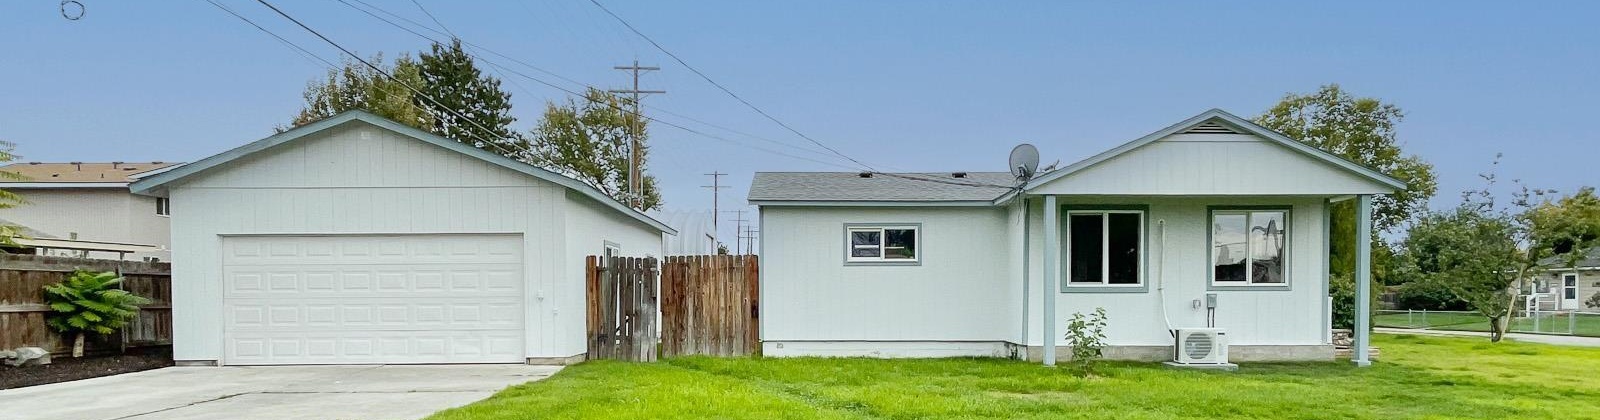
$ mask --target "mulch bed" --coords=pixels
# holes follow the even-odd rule
[[[15,367],[0,364],[0,389],[6,389],[61,382],[127,373],[165,367],[173,365],[171,348],[167,346],[131,348],[124,355],[87,355],[82,358],[73,358],[69,355],[53,355],[51,365]]]

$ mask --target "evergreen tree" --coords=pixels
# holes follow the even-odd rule
[[[391,66],[384,64],[381,54],[367,60],[381,68],[393,78],[353,60],[346,60],[341,70],[329,70],[326,78],[309,82],[303,94],[305,104],[288,127],[277,127],[279,132],[330,117],[348,110],[359,109],[420,129],[431,130],[434,125],[432,117],[424,108],[418,106],[412,88],[421,88],[424,84],[417,61],[407,56],[402,56]]]
[[[430,132],[525,162],[530,159],[528,140],[510,127],[516,120],[511,114],[511,94],[501,89],[501,81],[482,72],[476,65],[472,56],[463,49],[459,39],[452,39],[449,45],[434,44],[429,52],[419,54],[420,75],[423,82],[419,89],[438,103],[419,97],[413,99],[417,106],[425,110],[432,120]]]

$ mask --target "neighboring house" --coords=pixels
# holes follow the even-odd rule
[[[1554,257],[1540,262],[1547,266],[1554,267],[1535,277],[1531,292],[1538,294],[1540,310],[1571,310],[1600,312],[1600,307],[1586,304],[1590,298],[1600,292],[1600,248],[1594,248],[1575,264],[1575,268],[1568,267],[1566,262]]]
[[[290,130],[134,183],[134,193],[170,198],[173,204],[173,325],[175,361],[192,365],[468,363],[568,363],[581,360],[587,349],[585,255],[659,256],[667,226],[574,179],[360,111],[351,111]]]
[[[140,177],[169,169],[178,164],[169,162],[55,163],[27,162],[2,166],[0,170],[22,174],[23,180],[0,180],[0,188],[20,195],[29,203],[0,211],[0,218],[31,228],[33,241],[28,241],[44,254],[112,258],[122,257],[131,260],[171,260],[169,218],[170,207],[166,199],[130,194],[127,185]]]
[[[685,211],[657,211],[651,215],[679,232],[675,235],[665,238],[664,255],[711,255],[716,253],[716,240],[713,226],[712,211]]]
[[[1328,203],[1354,199],[1369,216],[1372,196],[1403,189],[1400,181],[1306,145],[1222,111],[1212,110],[1108,151],[1021,183],[1008,173],[756,173],[748,198],[757,207],[762,238],[761,333],[766,356],[1018,356],[1053,361],[1045,345],[1062,346],[1067,316],[1104,307],[1109,316],[1107,357],[1121,359],[1172,360],[1173,329],[1212,326],[1225,329],[1234,360],[1332,360],[1328,290]],[[1207,309],[1208,294],[1216,301],[1214,312]],[[1368,222],[1358,236],[1364,239],[1371,232]]]

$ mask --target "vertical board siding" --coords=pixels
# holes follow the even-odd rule
[[[23,255],[0,254],[0,349],[12,349],[20,347],[41,347],[54,353],[70,352],[72,337],[59,334],[47,326],[45,321],[51,311],[45,304],[44,286],[62,282],[77,268],[99,271],[117,271],[119,261]],[[169,265],[165,263],[154,264],[125,262],[123,289],[151,300],[120,333],[110,336],[89,335],[86,346],[90,352],[117,351],[124,343],[134,346],[171,344],[170,285]]]
[[[1149,265],[1146,275],[1150,286],[1146,292],[1118,293],[1058,293],[1057,316],[1063,319],[1076,312],[1088,313],[1101,306],[1108,311],[1108,342],[1113,345],[1172,345],[1161,310],[1163,303],[1174,328],[1206,327],[1204,308],[1194,309],[1191,302],[1213,292],[1219,296],[1215,325],[1227,330],[1231,345],[1324,345],[1323,304],[1325,279],[1322,243],[1327,226],[1322,226],[1323,199],[1314,197],[1169,198],[1165,197],[1062,197],[1062,204],[1086,208],[1098,204],[1121,205],[1149,205],[1146,249]],[[1289,289],[1207,291],[1210,260],[1208,237],[1209,206],[1290,206]],[[1043,235],[1040,203],[1030,204],[1030,290],[1042,290],[1042,265]],[[1030,324],[1027,345],[1041,345],[1044,341],[1037,322]],[[1029,319],[1040,320],[1042,296],[1030,296]],[[1163,259],[1158,221],[1166,220],[1166,247]],[[1165,276],[1165,301],[1159,292],[1157,274]],[[1059,345],[1064,338],[1054,337]]]
[[[1179,134],[1141,147],[1035,188],[1031,193],[1044,194],[1117,195],[1291,195],[1306,194],[1329,195],[1386,193],[1387,187],[1326,162],[1303,154],[1281,145],[1249,135],[1201,134]]]
[[[580,277],[566,277],[580,292],[558,293],[563,253],[562,187],[481,160],[360,123],[272,148],[211,170],[170,189],[175,216],[173,228],[174,274],[179,280],[173,291],[174,357],[179,360],[221,360],[223,353],[221,237],[227,235],[282,234],[299,235],[354,234],[521,233],[524,240],[527,339],[524,347],[528,357],[564,357],[582,353],[582,312],[562,317],[560,308],[582,309]],[[572,343],[559,343],[550,336],[569,329],[580,336]]]
[[[1002,341],[1015,337],[1017,330],[1008,328],[1020,316],[1009,285],[1017,282],[1007,249],[1010,220],[1004,208],[795,208],[762,206],[763,234],[762,287],[767,298],[761,309],[764,341]],[[845,223],[920,224],[920,265],[845,265],[845,227]]]

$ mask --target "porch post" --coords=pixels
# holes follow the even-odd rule
[[[1060,252],[1060,238],[1057,196],[1047,195],[1044,201],[1044,239],[1043,262],[1043,287],[1042,302],[1043,314],[1042,361],[1045,366],[1054,366],[1056,362],[1056,310],[1058,271],[1057,265]]]
[[[1364,194],[1358,196],[1356,234],[1355,280],[1357,292],[1356,298],[1355,323],[1353,331],[1355,339],[1352,350],[1352,361],[1358,366],[1370,366],[1369,354],[1370,340],[1371,265],[1372,195]]]

